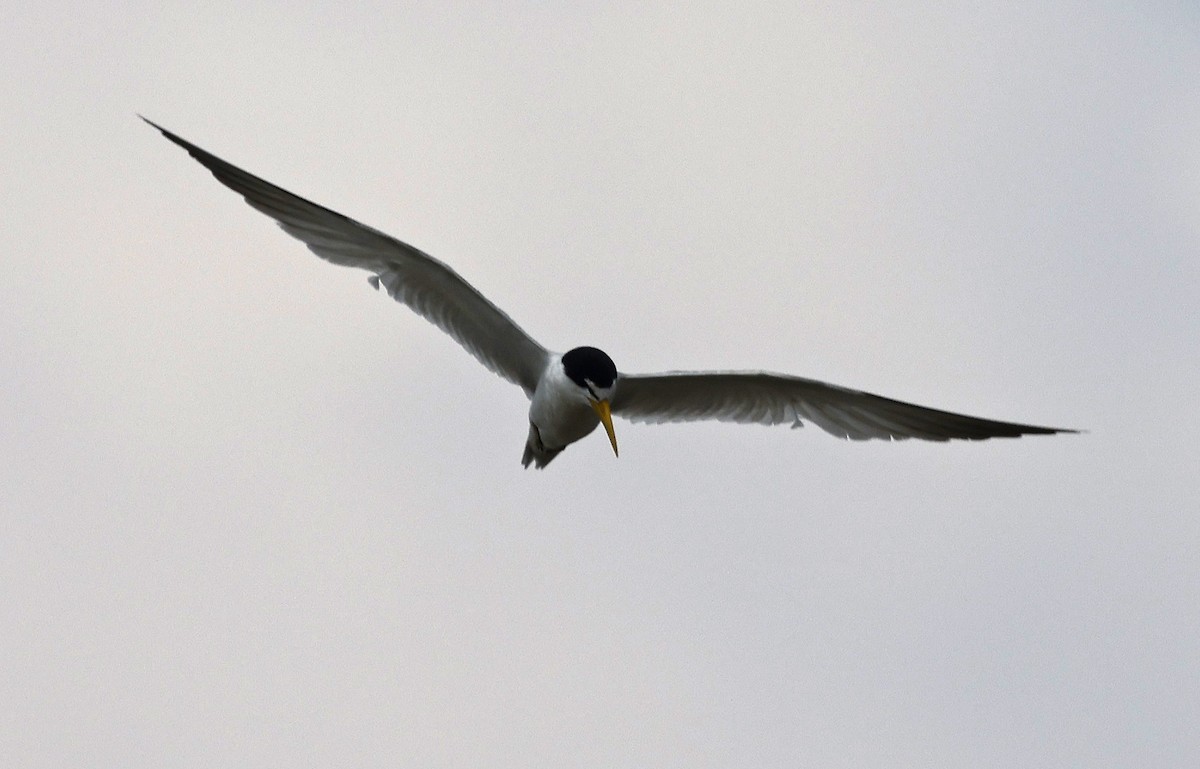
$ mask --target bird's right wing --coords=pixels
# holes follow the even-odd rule
[[[447,333],[489,369],[523,388],[530,397],[549,360],[549,353],[505,314],[445,264],[414,247],[338,213],[300,197],[236,167],[146,119],[148,123],[206,167],[223,184],[242,196],[248,204],[275,220],[287,233],[304,242],[316,255],[335,264],[365,269],[373,273],[371,284],[384,287],[390,295]]]
[[[989,438],[1077,431],[996,421],[929,408],[810,379],[763,372],[676,372],[650,375],[620,375],[611,413],[636,422],[658,423],[709,420],[770,425],[787,423],[799,428],[807,419],[834,436],[855,440],[916,438],[937,441],[956,439],[981,440]]]

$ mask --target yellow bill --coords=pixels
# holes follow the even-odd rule
[[[608,400],[591,401],[592,407],[600,419],[606,431],[614,452],[614,456],[619,456],[619,452],[611,417],[611,411],[610,404]]]

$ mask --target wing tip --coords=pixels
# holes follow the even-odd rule
[[[1020,433],[1017,437],[1021,435],[1044,435],[1067,434],[1087,434],[1091,431],[1084,429],[1048,427],[1032,426],[1023,426],[1024,432]]]
[[[135,115],[170,140],[178,143],[179,137],[152,120],[148,118],[140,113],[135,113]]]

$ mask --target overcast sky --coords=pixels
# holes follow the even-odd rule
[[[1179,767],[1200,765],[1200,310],[1200,14],[1193,3],[844,4],[394,3],[163,4],[46,1],[8,7],[0,33],[3,224],[0,229],[0,765],[15,767],[395,766],[406,767]],[[486,371],[441,332],[369,287],[364,274],[322,263],[139,120],[139,112],[251,172],[395,235],[446,261],[551,349],[599,345],[626,371],[708,368],[780,370],[984,417],[1088,429],[1087,435],[951,444],[841,442],[819,431],[723,425],[617,426],[621,458],[595,433],[539,472],[520,468],[528,408],[520,390]]]

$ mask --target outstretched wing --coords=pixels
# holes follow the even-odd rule
[[[396,299],[447,333],[489,369],[523,388],[530,397],[549,360],[549,353],[506,315],[444,263],[401,241],[329,209],[306,200],[226,162],[152,122],[142,118],[211,171],[219,181],[242,196],[248,204],[275,220],[284,231],[305,243],[318,256],[334,264],[365,269],[373,273],[371,281],[377,288],[381,285]]]
[[[636,422],[654,423],[711,420],[772,425],[787,423],[799,428],[807,419],[836,437],[855,440],[880,439],[901,440],[911,438],[938,441],[954,439],[979,440],[996,437],[1016,437],[1027,434],[1050,434],[1076,431],[989,420],[920,406],[805,378],[762,372],[676,372],[652,375],[620,375],[611,413]]]

